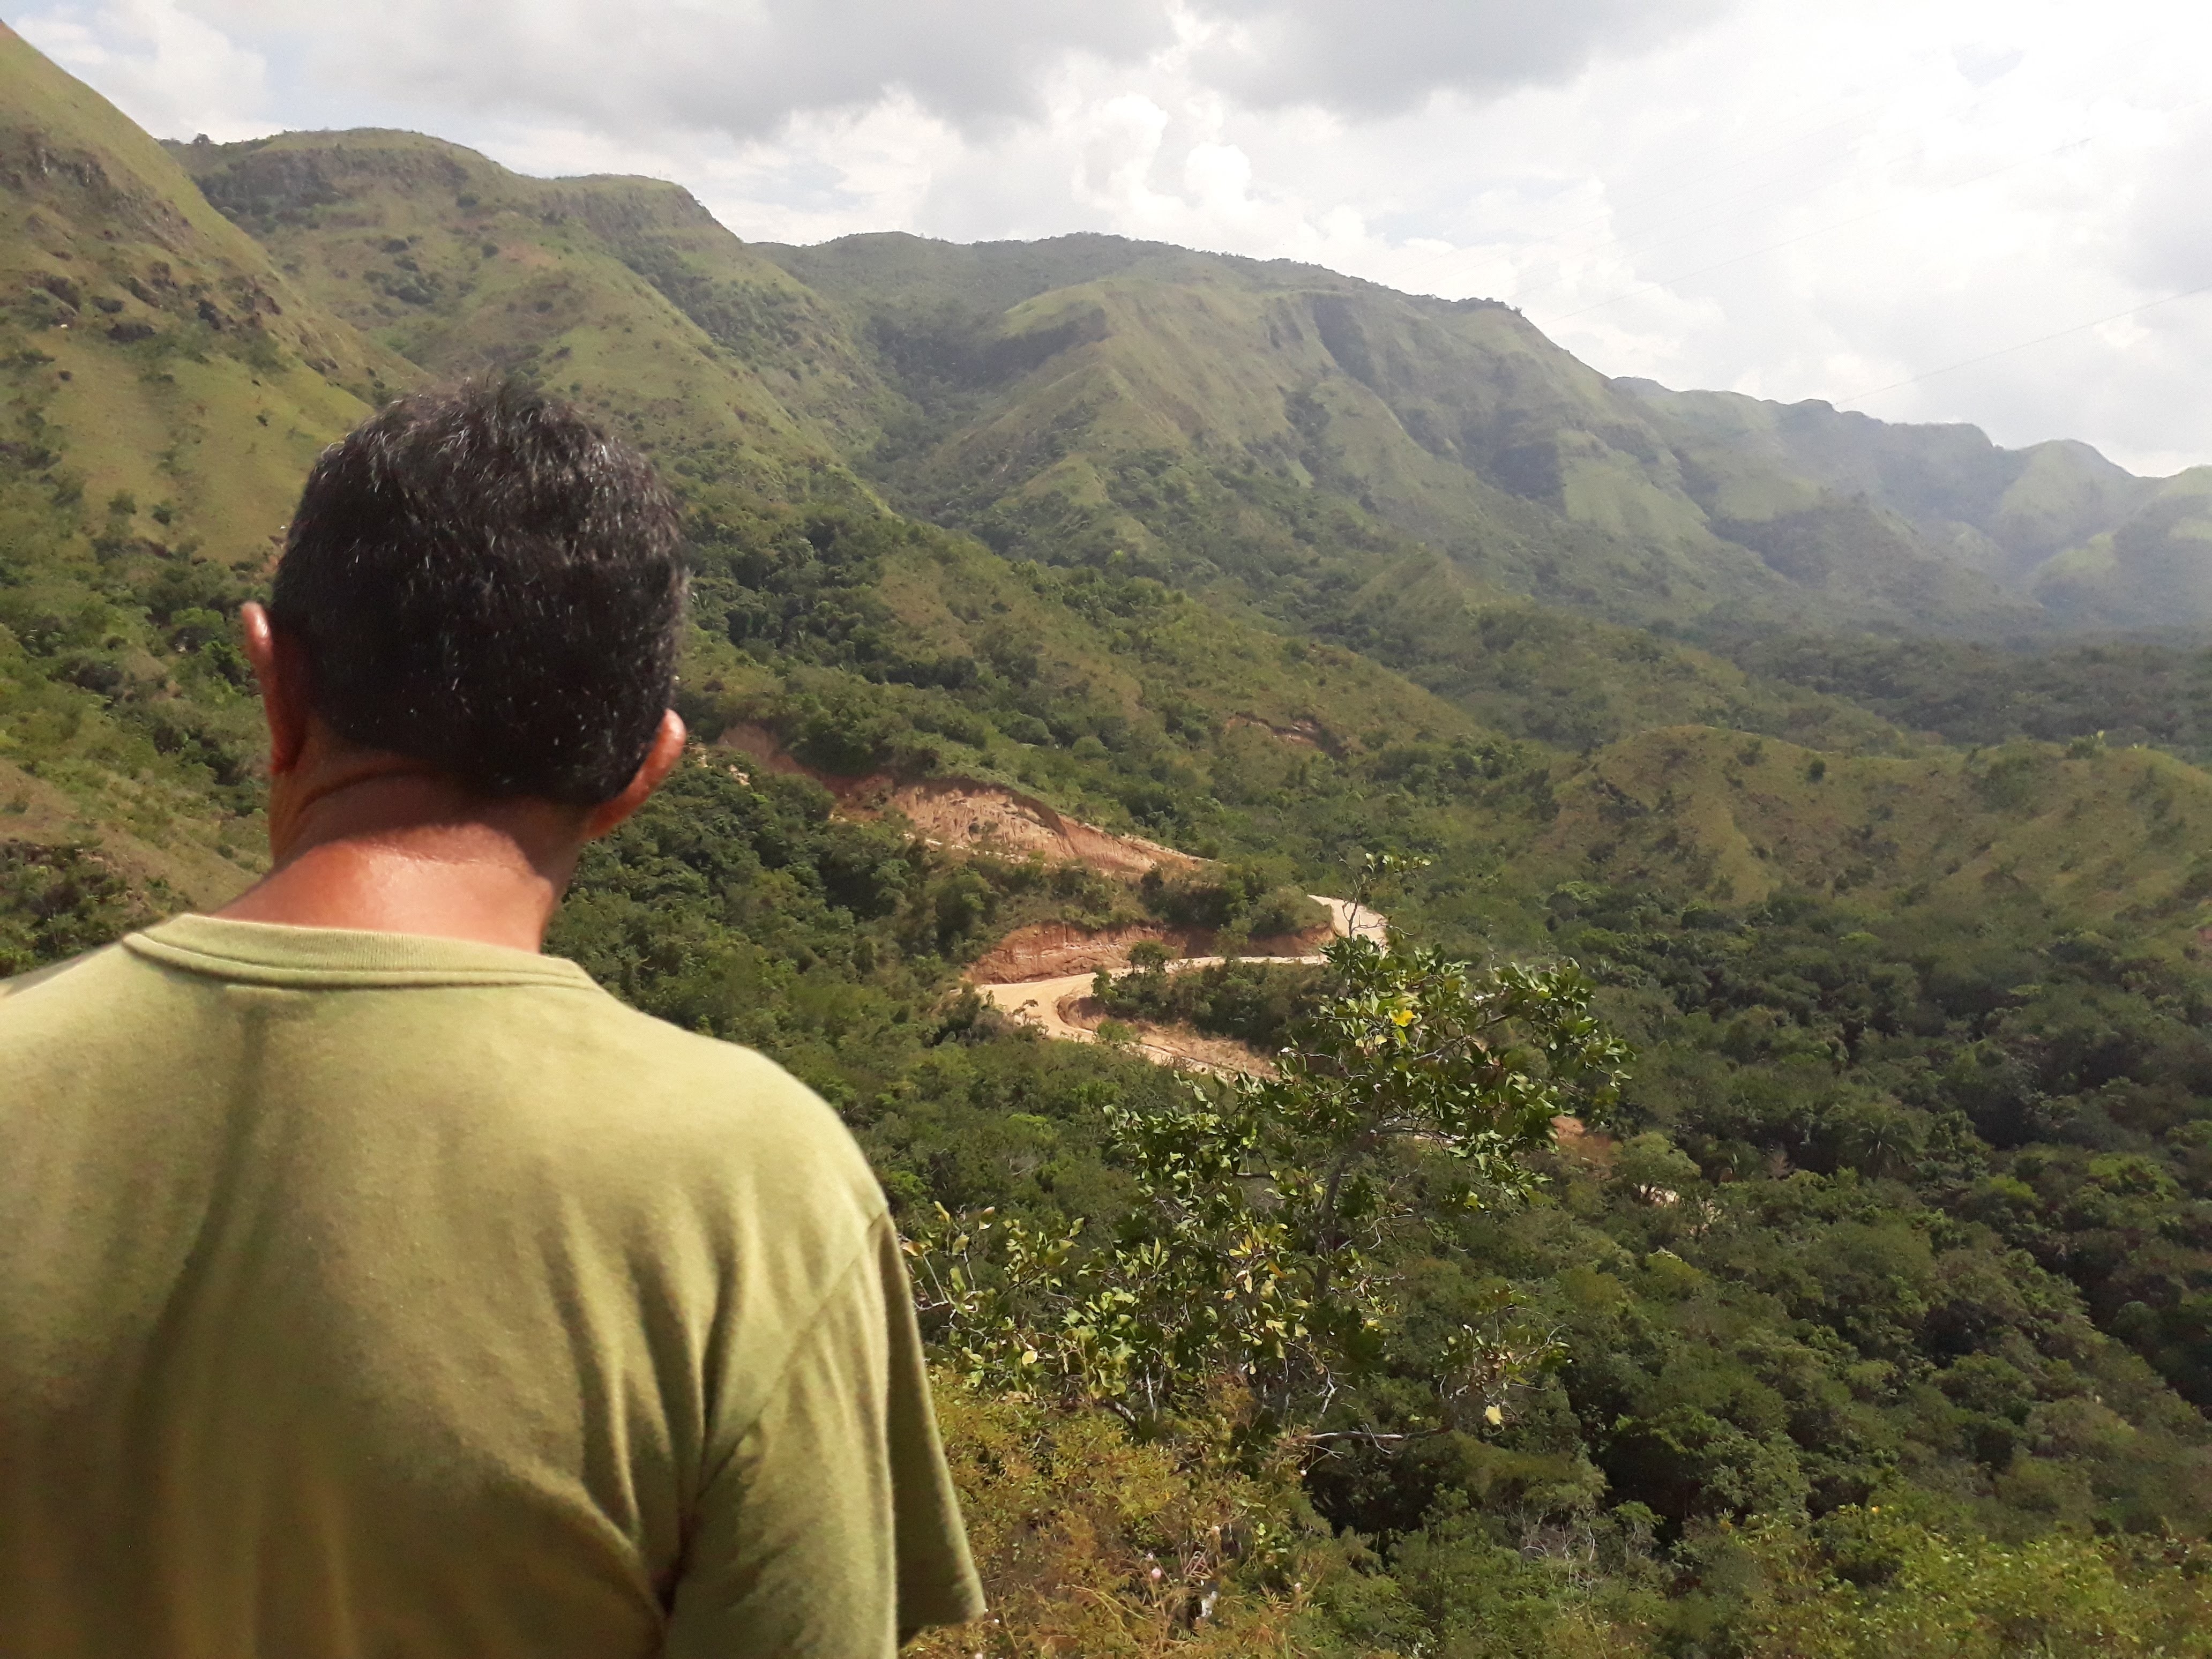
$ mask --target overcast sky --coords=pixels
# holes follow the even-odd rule
[[[533,174],[621,170],[678,179],[745,238],[804,241],[888,228],[963,240],[1097,230],[1324,264],[1417,292],[1504,298],[1601,371],[1790,399],[1818,396],[1891,419],[1974,421],[2006,444],[2079,436],[2141,472],[2212,460],[2212,7],[2166,0],[35,0],[15,26],[158,135],[240,138],[291,127],[402,126],[440,134]]]

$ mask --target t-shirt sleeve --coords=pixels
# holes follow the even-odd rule
[[[889,1655],[921,1628],[973,1620],[984,1609],[936,1427],[912,1299],[891,1223],[880,1219],[863,1252],[798,1338],[764,1407],[705,1489],[686,1548],[664,1650],[669,1659],[864,1658]]]

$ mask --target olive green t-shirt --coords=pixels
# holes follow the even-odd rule
[[[128,1659],[614,1659],[614,1656],[886,1656],[916,1627],[975,1617],[981,1601],[935,1431],[908,1291],[883,1197],[851,1138],[817,1097],[763,1058],[629,1011],[567,961],[453,940],[184,918],[0,988],[0,1655]]]

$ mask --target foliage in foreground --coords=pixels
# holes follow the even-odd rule
[[[1333,1439],[1440,1432],[1479,1412],[1498,1422],[1505,1395],[1554,1353],[1553,1344],[1510,1320],[1510,1297],[1420,1358],[1437,1397],[1407,1424],[1379,1427],[1357,1391],[1404,1343],[1389,1258],[1419,1218],[1419,1164],[1449,1165],[1444,1201],[1466,1208],[1527,1197],[1537,1182],[1527,1157],[1553,1142],[1554,1118],[1610,1104],[1627,1051],[1589,1012],[1593,987],[1573,969],[1504,965],[1480,974],[1433,951],[1346,937],[1324,952],[1334,983],[1267,1075],[1194,1084],[1167,1110],[1111,1112],[1110,1145],[1134,1172],[1139,1202],[1110,1224],[1106,1241],[1086,1248],[1081,1219],[1054,1237],[1017,1218],[939,1213],[914,1245],[944,1352],[970,1379],[1003,1391],[1103,1406],[1152,1429],[1187,1418],[1224,1376],[1243,1390],[1232,1416],[1239,1440],[1318,1449]]]
[[[1279,1467],[1253,1474],[1218,1464],[1190,1464],[1170,1446],[1133,1439],[1122,1422],[1103,1411],[1063,1410],[940,1376],[937,1404],[972,1544],[988,1586],[993,1612],[983,1624],[929,1636],[911,1650],[924,1659],[985,1653],[995,1659],[1044,1653],[1127,1659],[1176,1653],[1191,1659],[1297,1650],[1302,1626],[1325,1637],[1327,1625],[1310,1613],[1308,1587],[1358,1553],[1335,1540],[1300,1502],[1293,1474]]]
[[[2212,1556],[2201,1545],[2117,1540],[2063,1532],[2014,1543],[1974,1535],[1906,1503],[1847,1506],[1810,1525],[1772,1521],[1703,1528],[1669,1550],[1633,1514],[1505,1546],[1464,1509],[1396,1543],[1389,1562],[1321,1524],[1279,1468],[1255,1475],[1182,1458],[1173,1447],[1135,1440],[1114,1416],[1011,1399],[940,1376],[938,1396],[961,1498],[994,1611],[984,1624],[930,1635],[911,1650],[922,1659],[962,1656],[1311,1656],[1311,1659],[1613,1659],[1613,1656],[1724,1653],[1740,1659],[2053,1659],[2080,1655],[2176,1659],[2212,1654]]]
[[[1890,1625],[1942,1613],[1942,1551],[1991,1584],[2069,1550],[2079,1610],[2125,1599],[2127,1620],[2046,1652],[2190,1652],[2178,1632],[2211,1624],[2185,1540],[2203,1536],[2212,1484],[2203,1421],[2152,1369],[2194,1388],[2195,1232],[2212,1179],[2201,1133],[2202,1022],[2184,986],[2081,939],[2044,952],[1985,914],[1961,929],[1936,914],[1790,900],[1739,909],[1577,884],[1553,896],[1555,946],[1590,965],[1600,1008],[1642,1051],[1615,1143],[1584,1136],[1533,1160],[1548,1179],[1530,1202],[1471,1211],[1449,1201],[1465,1167],[1418,1146],[1388,1168],[1415,1219],[1375,1247],[1398,1304],[1389,1347],[1339,1421],[1395,1432],[1438,1426],[1435,1356],[1508,1294],[1519,1320],[1565,1345],[1566,1364],[1538,1371],[1492,1426],[1480,1410],[1401,1447],[1334,1441],[1301,1485],[1238,1489],[1288,1537],[1323,1524],[1340,1551],[1304,1588],[1231,1573],[1240,1595],[1287,1598],[1224,1652],[1666,1655],[1666,1659],[1873,1653]],[[803,780],[738,781],[723,765],[699,765],[589,861],[557,942],[653,1012],[763,1046],[825,1089],[862,1140],[912,1233],[942,1206],[1013,1220],[1086,1253],[1114,1247],[1113,1220],[1146,1210],[1139,1168],[1111,1132],[1121,1115],[1165,1123],[1196,1103],[1171,1073],[1101,1047],[1037,1042],[948,992],[955,963],[1035,904],[1067,904],[1056,872],[954,859],[829,815],[827,797]],[[1073,1435],[1053,1476],[993,1474],[1028,1441],[957,1457],[1005,1620],[945,1651],[1115,1652],[1097,1620],[1128,1618],[1168,1645],[1197,1638],[1144,1623],[1152,1532],[1132,1553],[1100,1528],[1053,1534],[1109,1445],[1142,1452],[1163,1505],[1236,1473],[1095,1407],[991,1400],[1030,1436]],[[1846,1550],[1842,1517],[1876,1508],[1927,1567],[1888,1573]],[[1976,1601],[1963,1653],[2037,1652]],[[2092,1322],[2136,1297],[2162,1312],[2127,1342]],[[1802,1634],[1848,1587],[1855,1624]],[[1225,1432],[1234,1416],[1208,1391],[1194,1415]],[[1054,1555],[999,1556],[1044,1530]]]

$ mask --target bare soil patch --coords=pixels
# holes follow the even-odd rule
[[[1155,923],[1133,923],[1096,931],[1062,922],[1047,922],[1014,929],[969,968],[969,977],[978,981],[1020,981],[1109,969],[1118,970],[1127,966],[1129,948],[1141,942],[1160,942],[1179,956],[1205,955],[1211,949],[1211,937],[1200,930],[1175,928]]]
[[[811,778],[830,790],[848,817],[901,815],[930,845],[1014,858],[1041,856],[1052,862],[1078,862],[1106,874],[1135,880],[1154,868],[1188,872],[1203,867],[1206,860],[1140,837],[1117,834],[1061,814],[1042,800],[997,784],[951,776],[901,783],[888,775],[841,775],[808,766],[789,754],[771,731],[755,723],[737,723],[723,731],[715,746],[740,754],[758,770]]]
[[[890,794],[885,808],[905,817],[925,839],[934,844],[1016,857],[1039,855],[1054,861],[1077,861],[1109,875],[1138,878],[1152,869],[1196,870],[1204,860],[1143,838],[1115,834],[1063,815],[1043,802],[1000,786],[945,777],[899,786]]]
[[[1190,1026],[1139,1021],[1123,1023],[1133,1035],[1131,1046],[1156,1062],[1206,1071],[1222,1075],[1273,1075],[1274,1065],[1271,1058],[1248,1044],[1199,1031]],[[1085,994],[1064,1000],[1058,1012],[1061,1021],[1069,1030],[1089,1033],[1092,1041],[1108,1017],[1103,1005],[1094,996]]]
[[[855,776],[838,775],[805,765],[789,754],[769,729],[753,723],[737,723],[726,728],[714,746],[744,756],[749,769],[781,775],[805,776],[825,787],[843,807],[854,808],[860,816],[878,811],[892,793],[896,781],[887,774],[876,773]]]
[[[1216,935],[1210,930],[1143,921],[1091,930],[1066,922],[1036,923],[1013,930],[970,967],[967,976],[976,981],[1021,981],[1106,969],[1118,972],[1127,967],[1130,947],[1145,941],[1165,945],[1176,957],[1215,959],[1218,955]],[[1300,933],[1251,939],[1237,953],[1251,958],[1310,958],[1332,935],[1334,930],[1324,924]]]

